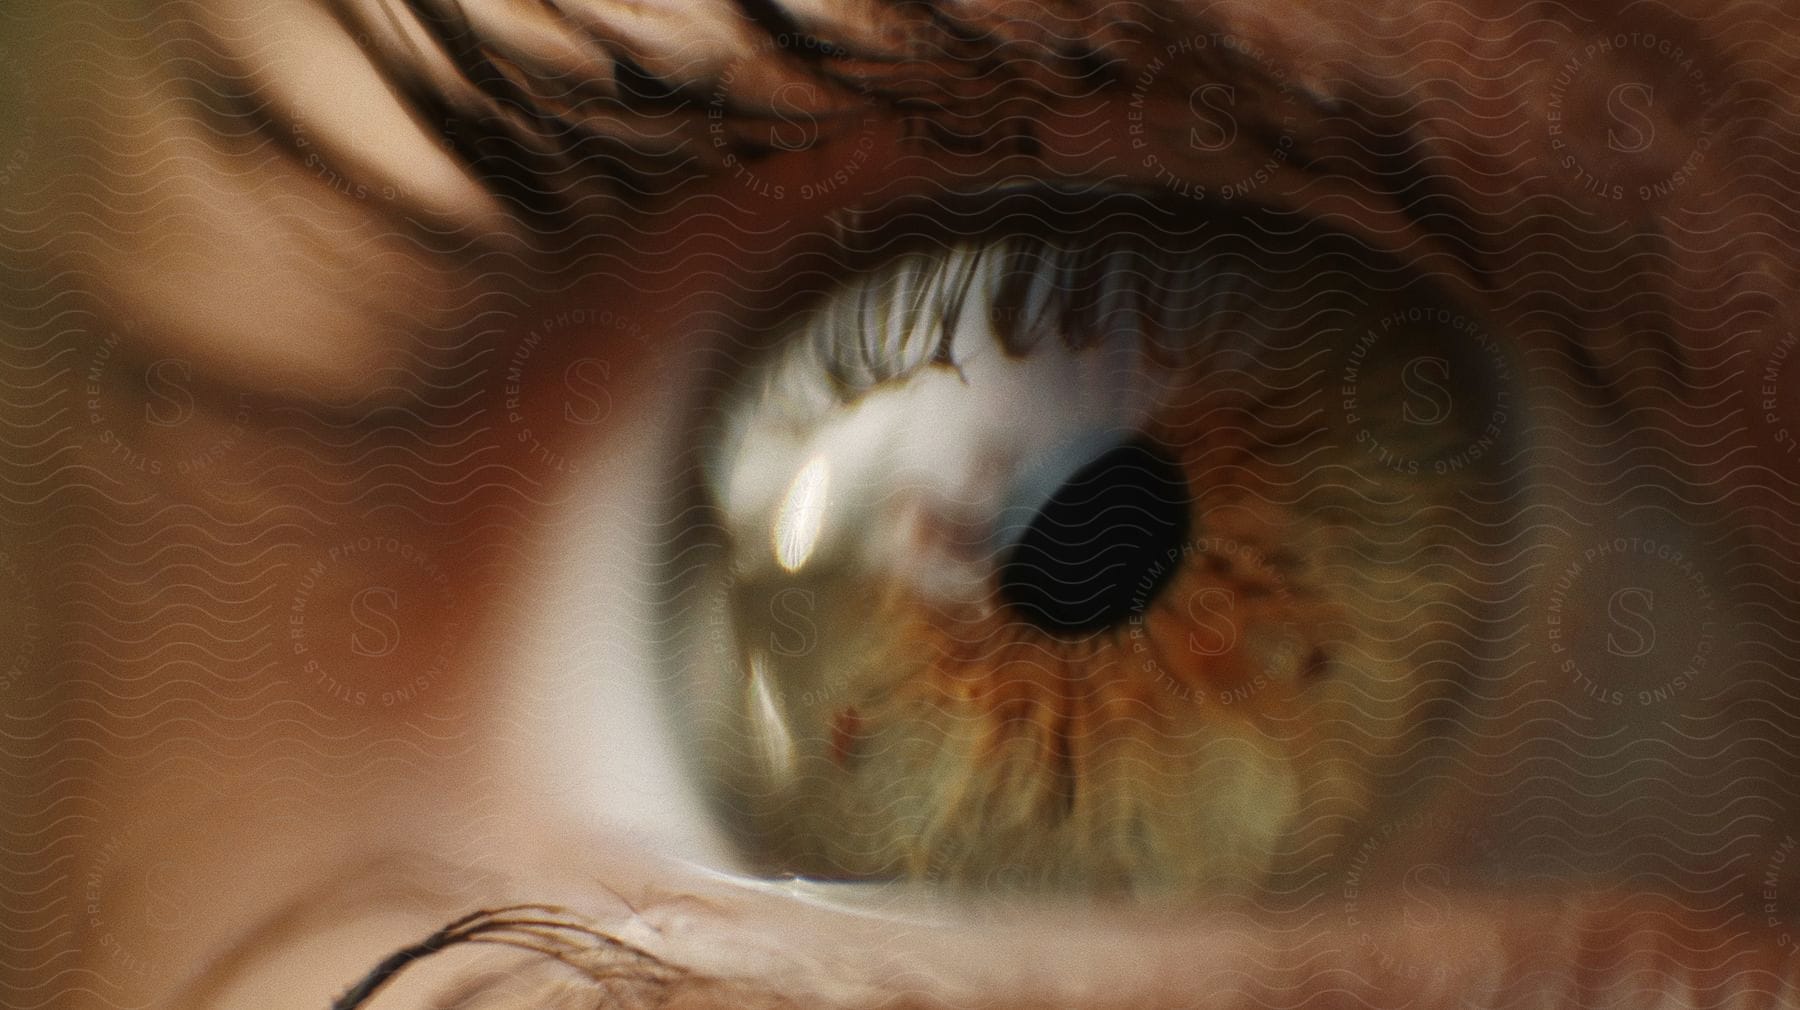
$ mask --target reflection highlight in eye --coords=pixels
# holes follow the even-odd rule
[[[820,454],[808,461],[796,475],[783,501],[774,529],[776,559],[783,569],[789,572],[797,572],[811,556],[818,543],[822,530],[830,483],[829,458]]]
[[[925,881],[961,892],[1014,891],[1171,897],[1264,887],[1278,874],[1331,859],[1347,825],[1398,791],[1427,709],[1452,697],[1473,671],[1507,556],[1504,446],[1481,448],[1506,371],[1416,279],[1329,233],[1265,231],[1246,218],[1182,234],[1141,227],[1046,238],[1006,235],[890,257],[786,324],[773,348],[741,356],[693,425],[692,492],[713,517],[674,552],[684,565],[672,658],[696,772],[754,868],[833,879]]]
[[[766,767],[765,773],[771,781],[784,782],[792,778],[795,764],[795,747],[784,716],[776,699],[765,653],[751,653],[747,687],[751,696],[749,704],[754,725],[753,736],[763,744],[762,757]]]

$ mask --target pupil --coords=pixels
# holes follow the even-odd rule
[[[1133,612],[1142,610],[1179,564],[1168,553],[1178,551],[1187,534],[1189,497],[1184,477],[1172,461],[1147,440],[1138,439],[1113,449],[1081,468],[1060,487],[1036,515],[1000,573],[1000,593],[1022,616],[1046,631],[1066,633],[1090,632],[1113,625]]]

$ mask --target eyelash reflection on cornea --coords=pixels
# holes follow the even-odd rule
[[[955,368],[951,340],[974,293],[985,310],[997,340],[1010,356],[1028,355],[1046,339],[1060,338],[1071,351],[1091,348],[1109,335],[1136,334],[1177,365],[1176,334],[1191,341],[1205,317],[1226,314],[1235,287],[1233,270],[1197,271],[1189,264],[1170,264],[1180,253],[1160,256],[1140,240],[1126,239],[1074,248],[1052,246],[1017,237],[992,244],[957,245],[942,253],[908,251],[878,273],[861,276],[812,314],[798,338],[813,348],[813,365],[847,403],[884,384],[906,380],[928,365]],[[1173,281],[1183,275],[1196,280],[1184,288]]]
[[[854,396],[886,382],[903,380],[927,365],[953,365],[948,345],[972,299],[985,312],[979,321],[1009,356],[1025,357],[1053,336],[1069,351],[1089,350],[1111,336],[1146,339],[1148,351],[1186,351],[1243,314],[1217,297],[1230,293],[1234,276],[1255,268],[1254,259],[1229,229],[1201,225],[1177,234],[1137,207],[1063,216],[1054,207],[1026,205],[985,224],[968,222],[932,233],[924,251],[908,250],[872,265],[856,266],[858,249],[848,257],[854,279],[843,287],[855,297],[830,296],[800,329],[814,347],[819,367]],[[869,243],[878,258],[891,246],[921,242],[921,233],[902,232],[903,238]],[[1029,228],[1014,227],[1020,212],[1029,214]],[[1171,352],[1167,364],[1180,364],[1181,354]],[[1267,315],[1275,306],[1258,306]]]

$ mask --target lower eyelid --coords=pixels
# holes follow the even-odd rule
[[[398,982],[366,1005],[373,1010],[452,1007],[469,1010],[632,1004],[634,999],[677,998],[683,1006],[872,1005],[902,986],[919,1006],[959,1007],[999,1000],[1020,1007],[1120,1006],[1187,1007],[1203,991],[1224,1006],[1294,1005],[1348,998],[1372,1007],[1455,998],[1461,1006],[1505,1006],[1575,998],[1584,1005],[1637,998],[1656,990],[1712,991],[1729,983],[1772,996],[1800,985],[1799,964],[1756,926],[1727,928],[1719,915],[1681,907],[1667,899],[1605,891],[1457,893],[1426,922],[1400,904],[1371,904],[1356,921],[1319,922],[1317,915],[1247,917],[1223,912],[1163,917],[1019,906],[985,916],[947,911],[927,919],[852,917],[710,887],[685,898],[662,898],[625,911],[610,899],[573,902],[570,911],[531,914],[593,931],[563,959],[499,949],[451,949],[405,968]]]

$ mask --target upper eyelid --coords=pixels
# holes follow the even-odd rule
[[[396,103],[446,155],[433,172],[460,173],[481,190],[446,203],[443,193],[402,194],[370,204],[417,241],[516,250],[520,239],[543,254],[574,256],[589,243],[616,251],[618,232],[665,232],[674,220],[770,244],[775,233],[830,224],[790,201],[764,201],[762,221],[742,216],[758,208],[723,175],[723,158],[752,158],[784,120],[768,104],[770,84],[748,85],[766,71],[776,81],[825,82],[820,100],[838,115],[866,100],[913,173],[943,159],[956,182],[973,183],[985,160],[1005,161],[1022,174],[1081,180],[1081,156],[1096,151],[1090,128],[1109,119],[1118,129],[1145,67],[1160,59],[1160,41],[1177,32],[1223,30],[1177,9],[1122,24],[1113,5],[1050,26],[1004,21],[980,2],[922,20],[882,7],[877,23],[792,26],[756,24],[723,4],[651,12],[471,1],[328,0],[328,10],[384,92],[372,87],[354,99]],[[277,93],[253,112],[279,142],[304,128],[334,176],[376,191],[412,171],[355,136],[356,124],[379,110],[349,107],[311,122],[286,122],[297,111]],[[1157,81],[1178,104],[1190,82],[1230,80],[1241,98],[1276,92],[1297,94],[1313,115],[1329,112],[1331,103],[1283,72],[1275,27],[1260,25],[1258,60],[1220,50],[1170,62]],[[1417,245],[1400,208],[1388,208],[1381,219],[1347,221],[1403,250]],[[261,41],[200,20],[189,28],[244,63]],[[1087,180],[1152,185],[1142,172],[1120,174],[1119,156]],[[1180,163],[1170,151],[1167,165],[1184,179],[1198,179],[1211,159]],[[715,183],[696,217],[695,184]],[[813,57],[819,38],[830,39],[828,56]],[[1053,117],[1085,102],[1085,110],[1053,123]],[[1239,116],[1254,135],[1254,110]]]
[[[717,151],[710,138],[707,114],[721,71],[768,32],[727,11],[685,7],[662,22],[575,23],[572,18],[549,25],[556,45],[580,75],[546,79],[578,101],[558,113],[520,89],[514,73],[531,47],[530,32],[546,25],[522,17],[513,7],[472,3],[461,9],[441,0],[415,0],[407,12],[376,0],[338,0],[331,9],[429,133],[453,122],[473,131],[473,147],[492,142],[496,149],[473,152],[483,184],[500,186],[527,230],[574,207],[581,216],[536,229],[558,241],[585,231],[604,241],[620,217],[657,215],[657,201],[695,179],[718,178]],[[1354,220],[1362,236],[1382,235],[1384,248],[1422,249],[1436,271],[1462,279],[1463,295],[1486,293],[1469,242],[1417,243],[1417,233],[1404,230],[1407,207],[1383,211],[1382,219]],[[964,111],[894,86],[885,114],[915,123],[943,123],[951,130]],[[1055,54],[1045,45],[1027,43],[1007,52],[1023,79],[1033,70],[1050,73],[1058,59],[1078,67],[1082,57]],[[959,54],[946,53],[909,71],[889,65],[875,67],[888,78],[917,83],[956,65]],[[727,103],[725,122],[753,130],[771,123],[767,116],[738,116],[740,105]],[[1031,119],[1014,111],[1004,118],[1004,129],[1028,129]],[[1088,55],[1123,52],[1114,32]],[[468,76],[451,54],[460,45],[464,67],[485,67],[483,81]],[[1453,230],[1462,226],[1435,212],[1430,229]],[[584,142],[571,146],[569,126],[578,119]],[[787,72],[814,74],[805,61],[789,61]],[[717,34],[676,29],[695,24],[720,26]],[[1312,91],[1301,89],[1308,102],[1330,111]],[[859,56],[850,62],[865,69],[880,62]],[[323,136],[334,124],[318,121],[310,126]],[[1518,223],[1498,222],[1487,229],[1497,234]],[[1434,199],[1412,209],[1424,211],[1444,205]],[[727,203],[740,195],[721,185]],[[1333,166],[1349,167],[1340,150]],[[1130,76],[1129,61],[1113,72]],[[941,40],[953,25],[935,27]],[[1202,78],[1217,67],[1194,69]],[[470,12],[460,21],[452,9]],[[982,120],[961,120],[979,129]]]
[[[1285,67],[1275,26],[1251,26],[1267,37],[1167,60],[1160,41],[1188,31],[1234,39],[1178,7],[1136,23],[1077,19],[1046,36],[1039,27],[998,20],[979,2],[915,22],[885,8],[881,25],[754,23],[730,8],[689,6],[637,20],[545,5],[516,21],[514,7],[413,0],[414,17],[368,6],[345,7],[340,13],[423,119],[446,130],[466,168],[513,208],[525,229],[549,236],[558,248],[617,234],[617,225],[666,231],[670,220],[688,220],[695,184],[711,183],[709,213],[739,216],[710,224],[741,240],[830,227],[829,209],[758,199],[733,187],[727,159],[741,167],[771,150],[771,132],[786,122],[770,102],[772,88],[785,80],[821,84],[819,144],[835,139],[828,118],[844,118],[866,102],[908,162],[906,175],[943,168],[931,185],[972,185],[988,162],[1003,162],[1043,182],[1060,175],[1068,181],[1171,188],[1169,179],[1149,179],[1139,159],[1104,154],[1092,169],[1074,163],[1095,149],[1091,128],[1109,119],[1116,133],[1150,65],[1163,103],[1180,103],[1195,82],[1229,80],[1244,104],[1234,113],[1244,128],[1250,164],[1290,123],[1263,122],[1259,97],[1288,96],[1310,120],[1348,113]],[[1337,222],[1394,254],[1435,258],[1434,269],[1457,274],[1466,288],[1483,287],[1457,249],[1411,219],[1404,201],[1385,206],[1370,196],[1393,166],[1363,166],[1357,178],[1329,182],[1361,208]],[[1242,172],[1171,148],[1160,171],[1179,175],[1177,191],[1213,171]],[[1287,201],[1293,194],[1276,185],[1251,197]],[[882,194],[884,199],[914,183],[905,177]],[[1084,103],[1068,122],[1050,119]],[[740,216],[761,206],[761,224]],[[1353,167],[1340,149],[1336,169]],[[1304,161],[1304,136],[1291,161]]]
[[[889,11],[880,23],[797,24],[772,3],[760,24],[725,6],[690,5],[664,15],[595,14],[578,4],[517,7],[415,0],[403,14],[388,4],[343,1],[336,13],[421,121],[442,132],[483,178],[528,213],[560,214],[571,203],[593,211],[596,195],[632,211],[650,210],[684,185],[725,175],[732,158],[752,161],[774,149],[770,134],[796,116],[810,120],[809,147],[855,119],[873,116],[900,133],[902,144],[915,153],[1025,154],[1052,138],[1057,128],[1041,123],[1042,113],[1104,93],[1122,98],[1157,57],[1155,43],[1173,33],[1205,33],[1208,28],[1179,10],[1120,21],[1112,6],[1045,27],[1006,20],[976,4],[922,18]],[[1197,55],[1164,72],[1157,88],[1176,93],[1190,81],[1230,80],[1236,88],[1292,91],[1291,81],[1271,79],[1268,66],[1222,51]]]

